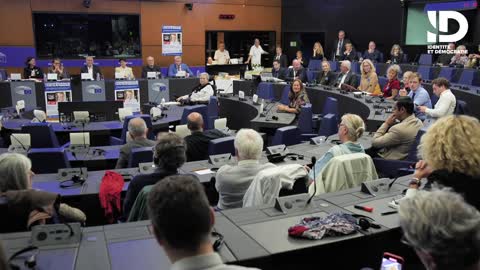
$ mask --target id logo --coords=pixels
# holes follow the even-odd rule
[[[459,12],[455,11],[438,11],[438,27],[437,24],[437,11],[428,11],[427,13],[429,21],[433,27],[441,32],[448,33],[448,22],[450,18],[458,22],[459,26],[459,30],[454,34],[446,35],[439,34],[437,42],[437,34],[427,31],[427,42],[432,43],[440,42],[441,43],[456,42],[464,38],[468,31],[468,22],[464,15]]]
[[[156,83],[152,84],[152,90],[155,91],[159,92],[160,91],[166,91],[167,89],[166,85],[163,83]]]
[[[100,86],[96,85],[90,85],[86,87],[86,91],[91,94],[101,94],[103,90]]]
[[[31,95],[32,93],[32,89],[30,87],[26,86],[19,86],[15,88],[15,93],[21,95]]]

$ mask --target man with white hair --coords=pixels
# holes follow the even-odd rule
[[[210,97],[214,95],[214,91],[212,86],[209,82],[209,74],[205,72],[204,72],[200,74],[200,84],[192,90],[191,94],[182,96],[178,98],[177,99],[178,102],[187,103],[185,104],[200,103],[208,103],[210,99]]]
[[[186,75],[186,77],[193,77],[194,75],[192,71],[190,69],[187,64],[182,63],[182,57],[180,56],[175,56],[174,59],[174,63],[169,66],[168,73],[168,77],[176,77],[178,72],[183,71],[185,71]]]
[[[252,66],[257,65],[261,65],[261,55],[264,54],[268,54],[268,52],[264,51],[260,44],[260,41],[257,37],[254,41],[254,45],[251,46],[248,57],[247,61],[244,63],[247,64],[251,63]]]
[[[294,81],[295,79],[299,79],[303,82],[305,82],[307,81],[306,72],[304,68],[302,66],[300,61],[296,59],[292,61],[292,68],[289,68],[287,73],[286,80],[289,81]]]
[[[161,74],[161,70],[160,66],[155,65],[155,61],[153,57],[152,56],[148,56],[146,59],[147,65],[143,66],[142,71],[142,78],[147,78],[148,71],[149,72],[156,72],[158,75],[159,78]]]
[[[90,78],[92,79],[96,79],[97,77],[101,78],[102,74],[101,69],[96,65],[94,65],[94,59],[92,56],[88,56],[84,59],[86,60],[86,65],[84,65],[81,69],[81,73],[86,73],[90,74]]]
[[[341,62],[341,66],[340,69],[341,71],[337,77],[335,85],[336,87],[341,88],[343,84],[356,88],[357,82],[356,76],[351,70],[351,62],[347,60]]]
[[[480,214],[476,208],[466,203],[462,196],[447,189],[430,191],[421,191],[411,197],[402,199],[399,206],[399,211],[400,223],[404,236],[402,242],[414,248],[416,252],[426,269],[433,270],[455,269],[456,270],[476,270],[480,269]]]
[[[270,163],[260,164],[259,160],[260,160],[263,148],[263,139],[254,129],[241,129],[236,135],[234,142],[236,157],[239,163],[235,166],[227,165],[222,166],[218,171],[216,175],[216,182],[215,186],[219,194],[219,201],[217,207],[221,209],[225,209],[238,208],[242,207],[244,194],[259,171],[276,166]]]
[[[128,160],[131,153],[132,149],[141,147],[154,146],[155,142],[148,139],[147,137],[148,129],[145,122],[142,118],[138,117],[139,118],[134,118],[129,121],[128,126],[127,139],[127,143],[121,147],[120,152],[119,158],[116,165],[116,169],[122,168],[126,168],[128,165]]]

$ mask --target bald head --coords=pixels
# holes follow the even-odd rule
[[[146,59],[147,63],[148,66],[153,67],[154,65],[154,58],[152,56],[148,56]]]
[[[301,64],[299,60],[295,59],[292,63],[293,69],[298,70],[301,68]]]
[[[192,132],[195,131],[203,131],[203,124],[204,124],[202,115],[196,112],[193,112],[189,114],[187,118],[187,126]]]
[[[128,124],[128,131],[131,136],[133,139],[140,138],[146,138],[146,135],[148,130],[145,122],[142,118],[138,117],[130,120]]]

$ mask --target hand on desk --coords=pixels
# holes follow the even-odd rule
[[[278,105],[277,108],[279,111],[287,111],[289,107],[285,105]]]

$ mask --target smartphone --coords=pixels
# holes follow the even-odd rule
[[[391,253],[385,252],[383,255],[382,262],[380,270],[402,270],[404,262],[404,259],[401,257],[397,255]]]

